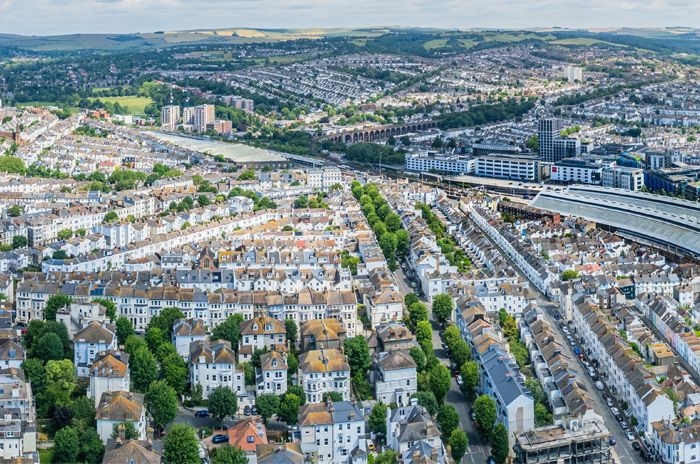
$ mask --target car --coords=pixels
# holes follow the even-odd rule
[[[457,375],[456,380],[458,385],[461,386],[464,384],[463,379],[461,375]]]
[[[576,345],[573,339],[569,339],[569,344],[573,347],[577,346]]]
[[[248,405],[247,404],[244,408],[244,415],[246,416],[250,416],[251,414],[251,407]]]
[[[595,384],[596,389],[603,391],[604,389],[604,384],[600,381],[596,381]]]
[[[581,351],[581,349],[577,346],[575,346],[573,352],[574,350],[574,353],[578,356],[582,354]]]
[[[217,434],[212,437],[212,443],[215,444],[227,443],[229,441],[229,437],[227,435],[221,434]]]
[[[476,415],[475,411],[471,411],[470,416],[470,417],[472,421],[476,421]]]
[[[627,431],[629,428],[627,424],[625,423],[627,422],[622,421],[620,422],[620,426],[623,430]]]
[[[635,437],[631,430],[630,432],[629,429],[626,434],[626,438],[627,436],[628,440],[633,441],[635,440]]]
[[[259,413],[258,408],[254,405],[253,405],[251,410],[251,414],[254,415],[259,415]]]
[[[491,456],[490,455],[487,459],[487,464],[496,464],[496,463],[495,459]]]
[[[196,417],[208,417],[209,415],[209,414],[208,410],[204,409],[203,409],[195,412],[194,415]]]
[[[615,407],[611,407],[610,409],[614,416],[619,416],[620,414],[620,413],[619,409]]]
[[[616,439],[613,437],[609,437],[609,445],[613,446],[616,445]]]
[[[367,447],[369,451],[373,451],[375,450],[375,446],[373,442],[371,441],[370,440],[367,446]]]
[[[611,398],[609,397],[605,397],[606,404],[611,408],[615,407],[612,405],[614,404]],[[616,407],[615,409],[617,409]],[[612,412],[612,409],[611,410]]]
[[[555,320],[559,321],[561,318],[561,317],[558,313],[554,313],[554,316]]]
[[[633,441],[632,444],[633,449],[636,451],[640,451],[641,447],[641,446],[638,441]]]
[[[568,335],[570,333],[569,329],[566,325],[562,325],[562,329],[564,333]]]
[[[585,361],[584,354],[582,353],[581,352],[578,356],[578,357],[582,362],[586,363],[588,361]]]

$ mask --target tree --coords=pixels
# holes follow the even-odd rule
[[[448,295],[443,293],[437,295],[433,298],[432,307],[432,311],[433,315],[438,322],[442,324],[448,321],[451,317],[453,309],[453,305],[452,298]]]
[[[478,387],[479,378],[478,365],[475,361],[469,361],[464,363],[460,369],[460,373],[462,377],[463,381],[462,389],[465,393],[469,399],[473,398],[476,392],[476,388]]]
[[[177,308],[171,307],[167,307],[160,312],[158,316],[152,317],[147,327],[147,329],[154,327],[158,328],[162,331],[164,339],[166,343],[170,342],[175,321],[184,318],[184,314]]]
[[[428,312],[426,307],[423,303],[419,302],[415,302],[409,306],[409,311],[408,309],[409,316],[409,320],[412,328],[415,328],[418,322],[423,321],[428,321]]]
[[[380,402],[379,401],[372,409],[369,419],[369,429],[376,434],[386,435],[386,426],[387,406]]]
[[[275,414],[279,407],[280,403],[280,398],[278,395],[270,394],[265,394],[263,395],[259,395],[256,397],[255,404],[261,417],[262,417],[265,422]]]
[[[148,347],[144,339],[134,334],[128,336],[124,344],[125,351],[132,356],[138,351],[142,348],[148,350]]]
[[[451,349],[450,356],[457,366],[461,366],[465,363],[471,359],[471,351],[468,344],[464,340],[460,339]]]
[[[72,360],[64,359],[60,360],[51,360],[47,362],[45,367],[46,377],[46,392],[49,403],[58,406],[67,406],[71,404],[71,396],[76,387],[75,369]]]
[[[49,332],[41,336],[33,346],[31,352],[33,357],[45,362],[49,360],[58,360],[63,359],[64,354],[63,350],[63,346],[59,336],[54,333]]]
[[[421,372],[426,368],[427,360],[426,356],[422,349],[418,346],[414,346],[410,349],[409,353],[413,359],[416,363],[418,373]]]
[[[404,304],[405,306],[410,308],[414,303],[418,303],[420,301],[418,297],[415,293],[408,293],[404,298]]]
[[[478,397],[474,403],[475,420],[479,424],[478,429],[479,434],[488,440],[491,436],[497,416],[496,405],[494,400],[488,395],[483,394]]]
[[[79,396],[73,400],[70,406],[73,416],[72,418],[73,422],[80,422],[84,427],[94,428],[96,424],[96,412],[94,400],[85,396]]]
[[[535,403],[535,423],[536,427],[540,427],[544,426],[551,425],[552,421],[552,415],[548,409],[544,404],[540,403]]]
[[[118,216],[116,212],[112,211],[106,213],[103,219],[103,223],[107,224],[112,223],[118,220]]]
[[[539,381],[533,378],[529,378],[525,380],[525,386],[531,393],[533,399],[535,403],[545,403],[547,400],[546,396],[543,391],[540,385]]]
[[[178,409],[178,404],[177,395],[174,389],[163,380],[158,380],[152,382],[149,386],[145,398],[146,406],[156,425],[164,426],[171,422],[176,417]]]
[[[572,269],[568,269],[570,270],[566,270],[561,273],[560,277],[562,281],[574,280],[574,279],[578,278],[579,275],[577,271]]]
[[[70,229],[62,229],[57,232],[57,238],[60,240],[66,240],[70,239],[73,235],[73,231]]]
[[[224,322],[216,326],[212,331],[212,340],[226,340],[230,342],[232,347],[237,351],[241,331],[240,326],[244,319],[241,314],[232,314]]]
[[[334,402],[343,401],[343,397],[342,394],[336,391],[332,391],[328,392],[325,392],[322,396],[322,400],[323,402],[327,402],[329,401]]]
[[[415,335],[418,342],[422,347],[426,344],[430,347],[432,352],[432,327],[428,321],[419,321],[416,325]]]
[[[298,332],[298,328],[296,322],[292,319],[286,319],[285,322],[286,336],[290,346],[294,346],[297,340]]]
[[[43,314],[46,321],[55,321],[57,312],[61,309],[68,306],[72,303],[72,299],[69,295],[57,294],[49,297],[45,306]]]
[[[299,385],[292,385],[287,388],[287,392],[285,393],[290,393],[296,395],[301,401],[300,406],[302,406],[307,403],[306,402],[306,396],[303,387]]]
[[[116,334],[118,342],[120,345],[125,343],[128,337],[135,334],[133,325],[129,319],[123,316],[121,316],[116,319]]]
[[[161,376],[175,391],[179,395],[184,392],[188,382],[189,372],[187,364],[177,352],[167,355],[161,362]],[[173,345],[163,345],[165,346],[174,348]]]
[[[78,462],[93,464],[97,464],[102,462],[104,451],[104,445],[99,435],[94,427],[87,427],[76,422],[73,426],[77,428],[79,444]]]
[[[146,347],[140,347],[136,352],[131,355],[130,365],[132,384],[133,389],[138,392],[146,392],[152,382],[156,380],[158,376],[158,364],[153,354]]]
[[[58,463],[70,463],[77,462],[78,454],[80,450],[80,446],[77,431],[72,427],[64,427],[56,432],[54,439],[54,447],[53,462]]]
[[[355,337],[346,339],[344,342],[344,351],[348,358],[348,362],[351,369],[351,375],[368,372],[371,364],[371,360],[368,343],[364,336],[357,336]]]
[[[163,454],[164,462],[171,464],[188,464],[200,462],[199,455],[199,441],[195,431],[190,425],[178,423],[173,425],[164,439],[163,448]]]
[[[119,427],[124,427],[125,440],[139,439],[139,432],[132,421],[126,421],[122,422],[113,424],[113,429],[111,435],[111,437],[116,439],[119,434]]]
[[[439,426],[443,436],[448,437],[451,435],[452,431],[459,428],[459,416],[457,412],[453,406],[449,405],[442,405],[439,409],[436,420],[438,425]]]
[[[498,423],[493,429],[492,437],[493,435],[491,454],[497,464],[505,464],[509,453],[509,446],[508,431],[504,424]]]
[[[149,327],[146,331],[145,336],[145,340],[147,344],[149,349],[152,353],[156,353],[161,345],[166,342],[164,336],[163,331],[158,327]]]
[[[395,232],[395,236],[397,241],[396,250],[397,255],[402,256],[407,254],[409,249],[410,241],[410,237],[408,233],[405,229],[400,229]]]
[[[390,213],[384,218],[384,222],[387,228],[390,232],[396,232],[403,227],[400,216],[395,213]]]
[[[229,388],[223,387],[216,387],[209,396],[208,406],[209,412],[220,426],[223,422],[224,418],[228,416],[233,417],[237,410],[237,400],[236,396]]]
[[[393,450],[387,449],[377,456],[374,460],[374,464],[393,464],[397,462],[397,452]],[[369,459],[368,462],[369,464]]]
[[[287,392],[281,396],[279,409],[277,414],[279,419],[290,425],[295,425],[298,421],[299,409],[302,404],[300,397],[293,393]]]
[[[424,407],[428,412],[432,416],[436,415],[439,410],[439,406],[434,394],[432,391],[419,391],[412,396],[417,399],[418,404]]]
[[[26,237],[18,235],[14,236],[13,235],[12,244],[12,249],[23,248],[27,246],[28,245],[28,241]]]
[[[244,171],[239,175],[238,180],[246,181],[255,180],[256,177],[254,169],[251,168]]]
[[[225,445],[225,446],[214,449],[211,454],[212,460],[212,464],[248,464],[248,459],[245,453],[238,446]]]
[[[461,460],[465,453],[468,445],[468,439],[466,434],[464,430],[458,429],[454,429],[449,438],[449,443],[451,450],[451,454],[455,462],[457,463],[461,462]]]
[[[7,212],[8,216],[13,217],[17,217],[23,214],[24,213],[24,209],[22,206],[18,205],[13,205],[8,208]]]
[[[434,393],[438,403],[442,403],[446,395],[450,388],[451,382],[451,378],[449,370],[443,364],[436,364],[429,372],[429,380],[430,390]]]

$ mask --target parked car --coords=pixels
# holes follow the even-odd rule
[[[209,415],[208,410],[204,409],[203,409],[195,412],[194,415],[196,417],[208,417]]]
[[[635,438],[634,434],[630,431],[628,430],[626,433],[628,440],[633,441],[635,440]]]
[[[635,451],[639,451],[641,449],[641,445],[636,441],[633,441],[632,446]]]
[[[244,408],[244,415],[246,416],[250,416],[251,414],[251,407],[248,405],[247,404]]]
[[[606,402],[607,406],[612,408],[614,403],[610,397],[605,396],[604,398]]]
[[[619,409],[615,407],[611,407],[611,413],[612,411],[613,415],[618,416],[620,415],[620,413]]]
[[[496,463],[495,459],[491,456],[490,455],[487,459],[487,464],[496,464]]]
[[[600,391],[604,390],[604,384],[600,381],[596,381],[595,384],[596,389],[600,390]]]
[[[251,414],[254,415],[258,415],[259,413],[257,407],[254,405],[253,405],[251,410]]]
[[[612,446],[616,445],[616,439],[614,437],[610,437],[609,440],[608,439],[610,445]]]
[[[621,421],[620,424],[621,428],[626,431],[627,431],[629,427],[628,426],[626,423],[627,422]]]
[[[212,443],[215,444],[226,443],[229,441],[229,437],[227,435],[221,434],[217,434],[212,437]]]
[[[561,316],[557,313],[555,311],[554,316],[555,320],[559,321],[561,318]]]
[[[472,410],[470,414],[470,417],[472,421],[475,421],[476,420],[476,416],[475,411]]]
[[[456,380],[458,385],[461,386],[464,384],[463,379],[461,375],[457,375]]]

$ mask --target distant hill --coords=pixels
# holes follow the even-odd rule
[[[661,53],[682,53],[700,54],[700,30],[683,27],[676,27],[653,29],[621,28],[570,30],[555,27],[524,30],[486,29],[452,30],[392,26],[352,29],[276,29],[238,28],[206,29],[182,31],[159,31],[148,33],[116,34],[79,34],[52,36],[27,36],[0,34],[0,48],[38,51],[72,51],[89,49],[111,51],[156,48],[196,44],[228,44],[261,43],[304,39],[347,38],[349,44],[358,49],[364,48],[368,51],[379,51],[429,55],[443,53],[453,53],[465,49],[477,49],[494,47],[523,42],[550,42],[561,45],[575,46],[580,45],[605,44],[646,49]]]

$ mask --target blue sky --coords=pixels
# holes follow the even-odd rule
[[[188,0],[0,0],[0,33],[38,35],[84,33],[117,33],[232,27],[297,28],[349,27],[395,25],[452,28],[520,28],[557,26],[575,28],[690,26],[700,28],[700,1],[693,0],[401,0]]]

